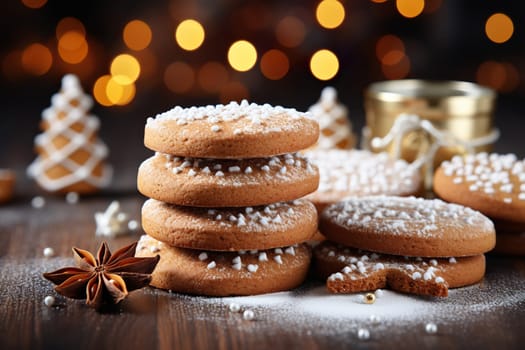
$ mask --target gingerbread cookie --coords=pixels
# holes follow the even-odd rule
[[[106,162],[108,148],[97,136],[100,123],[99,118],[88,113],[93,104],[92,98],[83,92],[79,79],[75,75],[69,74],[63,77],[61,90],[51,98],[52,105],[43,111],[41,127],[43,132],[35,137],[35,146],[38,156],[28,167],[28,173],[42,189],[49,192],[64,193],[75,192],[81,194],[94,193],[109,185],[112,177],[112,168]]]
[[[222,207],[264,205],[275,202],[292,200],[303,196],[315,190],[318,186],[319,178],[317,167],[311,165],[308,160],[297,154],[288,154],[266,158],[244,159],[223,159],[183,158],[158,153],[152,157],[144,161],[139,168],[137,182],[139,191],[146,196],[169,203],[188,206],[209,207]]]
[[[448,296],[448,289],[470,285],[479,282],[483,278],[485,271],[485,258],[482,254],[468,257],[454,258],[413,258],[391,255],[385,255],[359,250],[326,241],[314,248],[314,256],[317,273],[323,278],[327,278],[327,287],[330,292],[337,293],[353,293],[365,291],[371,291],[382,288],[386,288],[405,293],[443,297]]]
[[[144,203],[142,210],[142,224],[144,231],[152,237],[176,247],[197,249],[231,251],[257,249],[261,250],[292,245],[310,240],[317,230],[317,215],[314,205],[307,201],[299,199],[292,202],[281,202],[258,207],[232,208],[217,208],[213,209],[177,206],[150,199]]]
[[[348,116],[348,109],[338,101],[336,88],[329,86],[322,90],[319,101],[310,107],[308,111],[319,124],[320,130],[319,139],[312,149],[351,149],[356,145],[357,138],[353,131],[352,124]]]
[[[301,113],[294,109],[277,106],[250,104],[245,100],[240,103],[234,102],[224,105],[184,108],[176,107],[153,118],[148,118],[145,128],[144,142],[146,147],[159,152],[180,156],[202,158],[254,158],[265,157],[287,153],[297,152],[315,143],[319,134],[319,125],[305,113]]]
[[[233,252],[216,252],[179,248],[169,246],[144,234],[139,241],[136,252],[137,257],[147,257],[160,255],[161,259],[152,274],[151,286],[183,293],[212,296],[249,295],[267,293],[288,290],[298,287],[304,280],[307,274],[311,257],[310,248],[304,244],[269,250],[260,250]]]
[[[317,191],[307,196],[316,206],[320,212],[328,205],[333,204],[350,196],[387,195],[408,196],[417,194],[421,189],[422,184],[419,170],[410,166],[405,160],[394,160],[385,152],[379,153],[357,150],[311,150],[303,153],[307,158],[319,168],[320,182]]]
[[[456,257],[478,255],[491,250],[495,244],[495,231],[493,223],[486,217],[480,213],[469,208],[454,204],[449,204],[437,199],[432,200],[412,197],[372,196],[350,198],[326,208],[321,216],[320,223],[320,230],[328,239],[348,246],[381,253],[396,255],[423,257]]]
[[[441,199],[470,207],[479,211],[491,218],[525,224],[525,161],[519,159],[513,154],[500,155],[496,154],[479,153],[475,155],[468,155],[464,157],[456,156],[449,161],[443,162],[436,172],[434,179],[434,191]]]
[[[14,172],[9,170],[0,169],[0,204],[5,203],[11,200],[13,196],[14,188],[16,178]]]

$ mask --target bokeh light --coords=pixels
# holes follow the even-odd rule
[[[335,0],[322,0],[318,5],[316,9],[316,18],[320,25],[325,28],[330,29],[336,28],[341,25],[345,17],[345,10],[343,5],[339,1]]]
[[[381,68],[384,76],[388,79],[403,79],[407,77],[410,72],[411,65],[409,58],[405,55],[396,63],[394,64],[382,64]]]
[[[66,33],[70,32],[75,31],[85,37],[86,31],[84,26],[81,21],[73,17],[66,17],[61,19],[58,23],[56,27],[56,37],[58,41]]]
[[[52,65],[53,60],[51,52],[47,47],[39,43],[34,43],[29,45],[23,50],[21,59],[24,70],[33,75],[39,76],[43,75],[48,72]]]
[[[21,0],[24,5],[28,7],[33,9],[37,9],[43,7],[47,2],[47,0]]]
[[[201,46],[205,38],[205,32],[203,26],[197,21],[192,19],[188,19],[181,22],[177,27],[175,33],[175,37],[176,41],[181,48],[188,51],[192,51],[195,50]]]
[[[140,74],[140,64],[136,58],[129,54],[120,54],[113,59],[110,66],[110,71],[112,76],[119,84],[123,85],[127,85],[135,82],[138,78]]]
[[[383,36],[377,41],[376,46],[376,56],[382,64],[391,66],[397,64],[402,60],[405,55],[405,47],[401,39],[394,35],[388,34]]]
[[[133,99],[135,95],[136,89],[134,84],[120,84],[118,80],[113,76],[107,82],[105,91],[107,98],[112,104],[119,105],[125,105],[130,103]]]
[[[209,93],[216,93],[220,91],[221,87],[227,83],[229,78],[227,70],[224,65],[215,61],[211,61],[204,64],[199,70],[197,76],[197,80],[201,88],[205,91]]]
[[[276,27],[276,36],[277,40],[282,46],[292,48],[296,47],[302,44],[305,38],[306,34],[306,29],[305,24],[301,20],[296,17],[292,16],[286,16],[279,21]]]
[[[138,51],[142,50],[148,47],[152,39],[152,32],[148,24],[143,21],[139,20],[132,20],[125,25],[123,32],[123,39],[127,47],[133,50]]]
[[[250,70],[255,64],[257,60],[257,52],[255,46],[249,42],[245,40],[239,40],[231,45],[228,51],[227,58],[228,56],[228,61],[232,68],[238,71],[244,72]]]
[[[478,68],[476,74],[476,80],[479,84],[487,86],[501,92],[509,92],[515,89],[519,84],[519,74],[515,66],[507,62],[485,61]]]
[[[100,104],[104,106],[112,106],[114,103],[108,98],[107,89],[108,83],[111,79],[111,75],[103,75],[97,79],[93,87],[93,95],[96,101]]]
[[[424,9],[424,13],[426,14],[430,14],[435,12],[441,8],[443,0],[425,0]]]
[[[512,20],[506,15],[502,13],[495,13],[488,18],[485,25],[485,31],[487,36],[492,42],[497,43],[503,43],[507,41],[512,37],[514,30],[514,25]]]
[[[238,81],[233,81],[223,86],[220,92],[220,103],[226,104],[232,101],[236,101],[239,102],[244,99],[250,99],[249,92],[245,85]]]
[[[267,78],[271,80],[277,80],[281,79],[288,73],[290,65],[289,60],[285,53],[281,51],[276,49],[272,49],[263,54],[261,58],[260,64],[260,68],[263,75]]]
[[[399,13],[403,16],[407,18],[412,18],[416,17],[422,13],[424,9],[425,5],[425,0],[396,0],[396,7]]]
[[[58,42],[58,52],[60,56],[63,61],[72,64],[77,64],[83,61],[86,57],[89,49],[88,44],[84,36],[80,33],[74,30],[63,33]]]
[[[164,82],[168,89],[173,92],[178,93],[185,93],[189,91],[194,85],[195,81],[195,73],[192,67],[187,63],[178,61],[170,64],[166,69],[164,73]]]
[[[387,1],[388,0],[371,0],[372,2],[377,3],[383,3]]]
[[[322,80],[329,80],[333,78],[338,72],[339,68],[339,62],[337,56],[331,51],[326,49],[322,49],[314,53],[310,61],[310,69],[312,73],[317,79]]]

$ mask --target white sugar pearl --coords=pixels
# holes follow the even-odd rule
[[[372,324],[379,324],[381,322],[381,318],[377,315],[374,314],[370,315],[369,319]]]
[[[53,306],[55,303],[55,298],[52,296],[46,296],[44,299],[44,304],[49,307]]]
[[[376,297],[382,297],[384,294],[383,290],[381,289],[377,289],[374,293]]]
[[[45,204],[45,200],[44,198],[40,196],[35,196],[31,201],[31,206],[34,208],[42,208]]]
[[[425,325],[425,329],[426,333],[431,334],[436,334],[438,330],[438,328],[436,324],[434,323],[428,323]]]
[[[252,310],[248,309],[243,312],[243,319],[249,321],[254,320],[255,316],[254,312]]]
[[[79,199],[79,197],[78,193],[74,192],[70,192],[68,193],[67,193],[65,198],[67,203],[71,204],[75,204],[78,203]]]
[[[50,247],[47,247],[43,249],[43,254],[46,258],[53,257],[55,254],[54,249]]]
[[[235,313],[239,312],[241,308],[239,304],[235,303],[230,303],[229,308],[230,311]]]
[[[132,231],[134,231],[138,229],[139,225],[137,221],[135,220],[130,220],[128,223],[128,229]]]
[[[368,340],[370,337],[370,333],[367,329],[361,328],[359,329],[358,330],[357,335],[360,340]]]

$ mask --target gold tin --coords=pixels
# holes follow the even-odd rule
[[[491,89],[473,83],[460,81],[434,81],[405,79],[407,80],[396,80],[373,83],[365,90],[365,104],[366,122],[370,140],[376,137],[383,137],[389,132],[397,117],[402,114],[413,114],[430,121],[435,128],[448,132],[453,136],[462,141],[470,141],[484,137],[493,132],[494,116],[496,93]],[[411,162],[428,149],[432,141],[429,136],[420,130],[415,130],[404,137],[401,144],[401,157]],[[463,147],[456,146],[439,148],[434,159],[435,168],[444,160],[450,159],[453,155],[467,153]],[[475,152],[488,151],[492,150],[492,143],[474,148]],[[386,149],[392,152],[392,146]]]

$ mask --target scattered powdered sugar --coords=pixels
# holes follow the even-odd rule
[[[309,113],[300,112],[292,108],[287,108],[280,106],[272,106],[268,104],[261,105],[242,100],[240,104],[234,101],[224,105],[223,104],[184,108],[179,105],[170,110],[147,119],[147,127],[151,127],[162,121],[171,120],[182,126],[186,125],[190,125],[196,121],[204,121],[210,124],[210,128],[214,133],[222,132],[221,123],[225,123],[239,121],[246,121],[243,127],[234,129],[233,134],[238,135],[251,132],[256,128],[263,128],[269,132],[280,132],[284,130],[297,127],[294,123],[286,123],[290,121],[306,119],[311,119]],[[286,114],[286,118],[282,117]]]
[[[324,211],[323,216],[344,227],[351,228],[372,229],[376,232],[398,235],[417,235],[423,237],[434,235],[442,235],[445,230],[452,228],[463,229],[469,227],[474,234],[478,234],[477,230],[494,230],[492,221],[479,212],[460,205],[447,203],[438,199],[428,199],[412,197],[378,196],[358,197],[350,198],[330,206]],[[467,230],[463,230],[465,235],[469,234]]]
[[[320,182],[317,192],[314,196],[320,196],[326,193],[336,192],[340,198],[352,195],[394,195],[413,194],[418,190],[421,181],[418,169],[410,166],[405,160],[392,160],[387,152],[377,153],[361,150],[313,150],[303,153],[314,164],[318,166],[320,175]]]
[[[245,183],[253,182],[257,174],[264,174],[265,176],[276,177],[282,180],[289,178],[295,178],[305,173],[312,174],[317,172],[317,169],[303,156],[297,153],[287,154],[265,158],[239,159],[213,159],[178,157],[157,152],[154,157],[163,162],[166,169],[174,174],[186,175],[190,177],[199,176],[204,176],[208,177],[220,185],[231,184],[232,181],[234,186],[241,186]]]
[[[466,184],[471,192],[477,191],[483,193],[489,196],[494,196],[498,194],[502,194],[506,195],[503,201],[508,204],[512,203],[513,199],[520,201],[525,201],[525,161],[517,159],[516,155],[512,154],[508,154],[502,155],[493,153],[489,154],[484,152],[473,155],[468,155],[464,157],[456,156],[450,160],[442,163],[443,173],[447,176],[453,178],[453,183],[457,185],[462,184]]]

